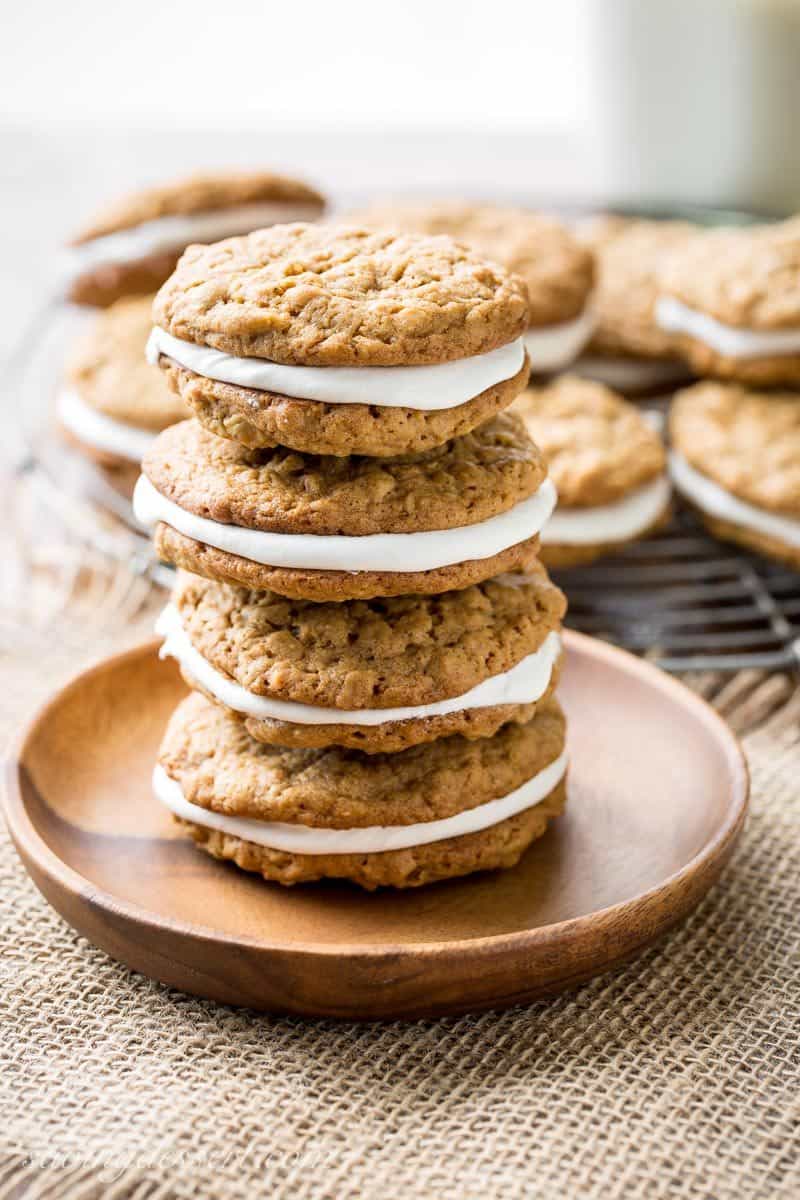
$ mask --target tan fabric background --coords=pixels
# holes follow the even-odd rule
[[[7,1150],[0,1176],[0,1200],[25,1197],[120,1198],[192,1197],[393,1198],[400,1197],[680,1198],[794,1200],[800,1192],[800,697],[787,679],[753,676],[693,680],[742,729],[753,776],[752,816],[741,849],[719,885],[685,927],[622,971],[562,998],[499,1014],[415,1023],[366,1026],[271,1018],[190,999],[132,974],[78,937],[50,910],[26,876],[4,832],[0,843],[0,1010],[0,1136]],[[85,660],[140,637],[150,626],[152,603],[141,580],[68,577],[68,592],[49,589],[1,611],[3,687],[0,691],[0,727],[5,736],[35,702]],[[47,571],[59,555],[40,554]],[[122,611],[126,634],[114,632]]]

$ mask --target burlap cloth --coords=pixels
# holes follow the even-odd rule
[[[753,778],[752,815],[739,852],[718,886],[683,928],[623,970],[558,999],[503,1013],[407,1024],[361,1025],[274,1018],[191,999],[133,974],[72,933],[30,883],[4,831],[0,849],[2,943],[0,1125],[7,1152],[0,1175],[0,1197],[106,1197],[152,1200],[162,1197],[444,1197],[685,1197],[717,1199],[800,1197],[800,698],[785,677],[693,680],[742,729]],[[148,599],[114,584],[89,604],[112,609],[108,623],[93,617],[89,637],[57,611],[30,629],[30,615],[4,616],[0,727],[7,734],[42,696],[87,659],[140,637],[149,626]],[[120,607],[125,611],[126,632],[118,632]]]

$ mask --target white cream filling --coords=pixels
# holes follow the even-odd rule
[[[546,479],[535,494],[507,511],[477,524],[443,530],[359,536],[336,535],[280,534],[220,523],[188,512],[161,494],[144,475],[137,482],[133,499],[134,515],[146,529],[162,521],[186,536],[223,551],[267,566],[301,569],[350,571],[379,571],[397,573],[433,570],[468,561],[487,559],[537,534],[555,509],[556,493],[552,480]]]
[[[549,633],[539,649],[522,660],[508,671],[485,680],[460,696],[424,705],[377,709],[344,710],[286,701],[255,694],[217,670],[193,645],[182,624],[177,608],[169,603],[161,613],[156,624],[156,632],[165,639],[160,652],[161,657],[173,657],[197,683],[228,708],[256,719],[272,719],[303,725],[361,725],[373,727],[393,722],[428,718],[464,710],[510,704],[527,704],[538,700],[548,688],[555,664],[561,652],[561,639],[556,632]]]
[[[156,434],[116,420],[94,409],[84,402],[76,391],[65,388],[60,391],[57,398],[57,411],[60,423],[80,441],[99,450],[139,463],[155,439]]]
[[[542,532],[542,544],[588,545],[629,540],[651,526],[664,511],[671,494],[670,479],[664,474],[615,503],[583,509],[557,509]]]
[[[173,814],[187,821],[260,845],[284,852],[316,855],[327,854],[363,854],[405,849],[482,831],[542,802],[563,779],[568,763],[565,750],[556,760],[511,793],[448,818],[401,826],[376,826],[347,829],[322,828],[224,815],[190,803],[185,798],[179,783],[157,765],[153,773],[153,789],[156,796]]]
[[[670,455],[670,471],[676,487],[703,511],[711,516],[754,531],[777,540],[795,548],[800,548],[800,519],[782,516],[754,506],[740,499],[697,470],[680,454],[674,451]]]
[[[307,367],[282,364],[255,357],[239,357],[177,338],[156,326],[150,334],[146,351],[148,362],[157,363],[160,354],[164,354],[185,368],[206,378],[254,390],[267,391],[296,398],[336,404],[365,404],[380,407],[404,407],[422,411],[440,411],[460,406],[496,384],[514,377],[523,367],[525,350],[521,338],[484,354],[435,365],[388,367]]]
[[[579,377],[594,380],[621,392],[635,391],[673,385],[690,378],[690,372],[684,364],[671,360],[628,359],[624,357],[595,355],[583,355],[574,365],[571,371]]]
[[[743,359],[800,354],[800,329],[785,329],[766,331],[758,331],[730,326],[722,323],[709,315],[691,308],[672,296],[661,296],[657,302],[655,312],[657,324],[666,331],[685,334],[703,343],[725,357]]]
[[[531,361],[532,374],[546,373],[564,368],[574,360],[591,337],[595,324],[594,312],[589,304],[576,318],[569,321],[549,326],[529,328],[523,339]]]
[[[64,275],[72,278],[92,267],[128,263],[162,252],[181,250],[190,243],[209,243],[274,224],[314,219],[319,214],[319,205],[299,202],[289,203],[259,202],[205,212],[165,216],[67,248],[62,253]]]

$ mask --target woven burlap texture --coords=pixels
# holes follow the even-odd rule
[[[800,701],[786,682],[741,677],[721,689],[718,680],[694,680],[738,723],[757,727],[744,738],[753,778],[752,815],[740,850],[721,882],[685,926],[622,971],[563,997],[509,1012],[409,1024],[359,1025],[274,1018],[218,1006],[179,994],[134,975],[73,933],[37,894],[4,834],[0,849],[2,945],[0,1108],[7,1155],[0,1177],[0,1197],[128,1198],[381,1197],[689,1198],[774,1200],[800,1195],[798,1084],[800,1080]],[[46,661],[11,641],[5,659],[1,722],[7,734],[25,709],[76,666],[74,648],[50,646]],[[126,641],[141,633],[132,623]]]

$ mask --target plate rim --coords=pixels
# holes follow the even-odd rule
[[[615,925],[634,909],[650,908],[676,890],[705,866],[723,868],[747,819],[751,776],[739,739],[710,704],[680,681],[645,660],[602,640],[565,628],[563,632],[566,648],[614,661],[624,660],[625,668],[693,708],[699,718],[716,734],[731,769],[731,786],[724,818],[713,834],[685,864],[652,887],[626,899],[582,915],[535,928],[446,941],[365,943],[329,942],[276,942],[245,935],[236,935],[155,912],[102,889],[59,857],[45,842],[28,813],[20,784],[25,749],[48,714],[68,693],[102,671],[157,652],[161,639],[153,638],[97,660],[74,674],[37,706],[12,741],[6,759],[3,810],[9,833],[26,870],[41,891],[37,872],[78,901],[90,900],[93,908],[108,911],[145,929],[166,930],[174,936],[299,959],[322,956],[375,964],[407,955],[434,961],[454,957],[492,958],[579,940],[586,930]],[[694,906],[695,900],[687,908],[681,905],[674,920],[666,922],[655,933],[664,932]]]

